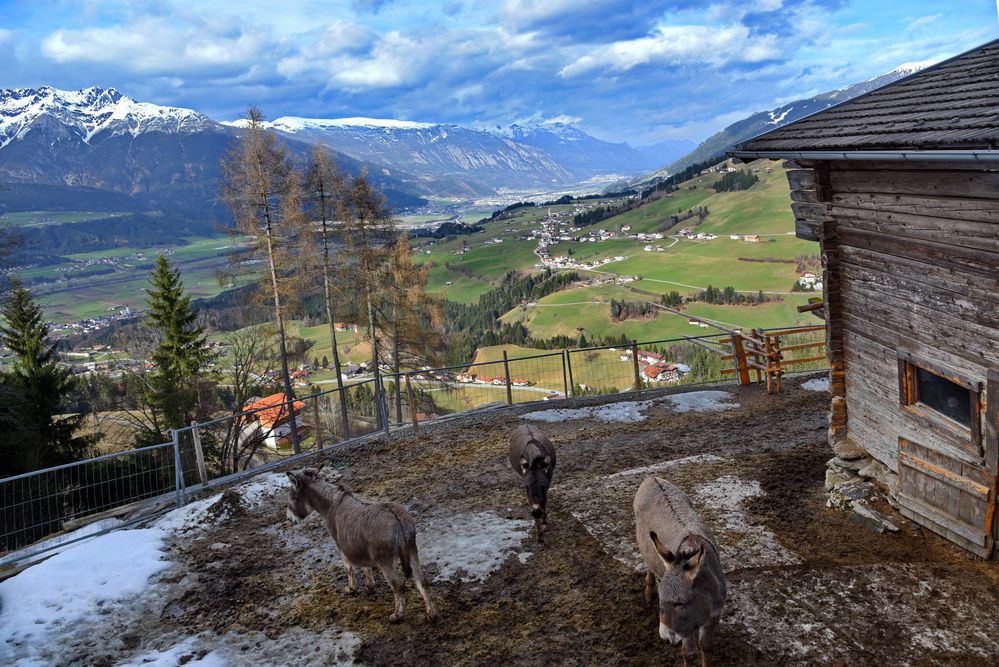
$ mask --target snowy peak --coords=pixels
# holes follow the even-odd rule
[[[356,117],[332,119],[319,119],[284,116],[269,123],[270,126],[286,132],[293,133],[310,130],[346,129],[363,128],[390,130],[415,130],[436,128],[442,124],[389,119],[380,119],[361,117]]]
[[[216,124],[210,118],[192,110],[137,102],[113,88],[91,87],[76,91],[66,91],[47,86],[38,88],[6,89],[0,90],[0,148],[26,135],[40,119],[52,118],[73,130],[87,144],[96,136],[106,132],[111,136],[122,134],[138,135],[144,132],[184,133],[207,129]]]
[[[924,61],[910,62],[904,63],[890,71],[872,78],[868,81],[872,81],[885,76],[897,78],[905,77],[932,66],[937,61],[929,60]]]

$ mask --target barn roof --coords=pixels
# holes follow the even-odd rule
[[[288,408],[289,400],[285,394],[278,392],[243,407],[245,412],[256,411],[254,415],[263,427],[272,428],[290,418],[291,413]],[[293,409],[296,414],[304,410],[306,406],[304,402],[296,400],[293,404]]]
[[[763,134],[734,147],[728,154],[740,158],[779,157],[815,157],[819,159],[849,158],[847,154],[838,157],[835,152],[913,151],[973,151],[980,159],[995,159],[999,152],[999,40],[995,40],[876,90]],[[831,155],[798,156],[806,152],[827,152]]]

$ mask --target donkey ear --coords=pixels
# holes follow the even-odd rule
[[[288,471],[286,474],[295,487],[300,487],[303,481],[302,477],[302,473],[299,471]]]
[[[671,565],[676,560],[676,556],[664,545],[662,543],[654,531],[650,531],[649,535],[657,552],[667,565]]]
[[[703,561],[704,549],[704,544],[699,544],[696,552],[688,556],[684,553],[685,561],[683,567],[685,574],[691,579],[695,578]]]

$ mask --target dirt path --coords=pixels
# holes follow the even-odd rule
[[[160,600],[143,634],[216,632],[235,641],[252,635],[251,652],[280,637],[358,637],[351,646],[356,662],[374,665],[618,665],[681,664],[680,654],[658,639],[655,608],[644,605],[634,543],[631,498],[646,473],[666,477],[686,490],[720,539],[730,594],[716,642],[716,664],[995,664],[999,651],[999,577],[995,565],[974,560],[894,514],[903,528],[899,534],[875,534],[824,506],[822,480],[829,451],[824,439],[827,395],[803,390],[790,381],[785,396],[769,397],[756,388],[725,387],[742,407],[724,412],[682,413],[657,404],[640,423],[601,423],[590,419],[543,425],[560,453],[551,499],[547,544],[516,536],[507,552],[494,547],[493,527],[459,543],[467,550],[493,553],[500,567],[472,582],[442,575],[443,563],[425,563],[442,617],[430,625],[410,584],[408,616],[400,625],[387,624],[392,597],[380,577],[376,594],[346,595],[346,577],[335,550],[315,517],[295,527],[284,518],[283,498],[278,495],[253,512],[241,508],[238,490],[225,495],[227,519],[217,528],[173,545],[170,556],[182,564],[173,593]],[[457,526],[486,520],[523,531],[529,513],[505,457],[507,438],[520,418],[495,413],[423,430],[419,436],[374,443],[328,456],[328,469],[361,494],[404,503],[416,517],[425,541],[448,539]]]

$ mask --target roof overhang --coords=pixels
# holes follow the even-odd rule
[[[875,150],[853,151],[816,150],[810,151],[754,151],[734,150],[727,153],[730,157],[735,157],[747,161],[758,159],[780,159],[810,161],[901,161],[999,162],[999,150],[991,149],[979,150]]]

